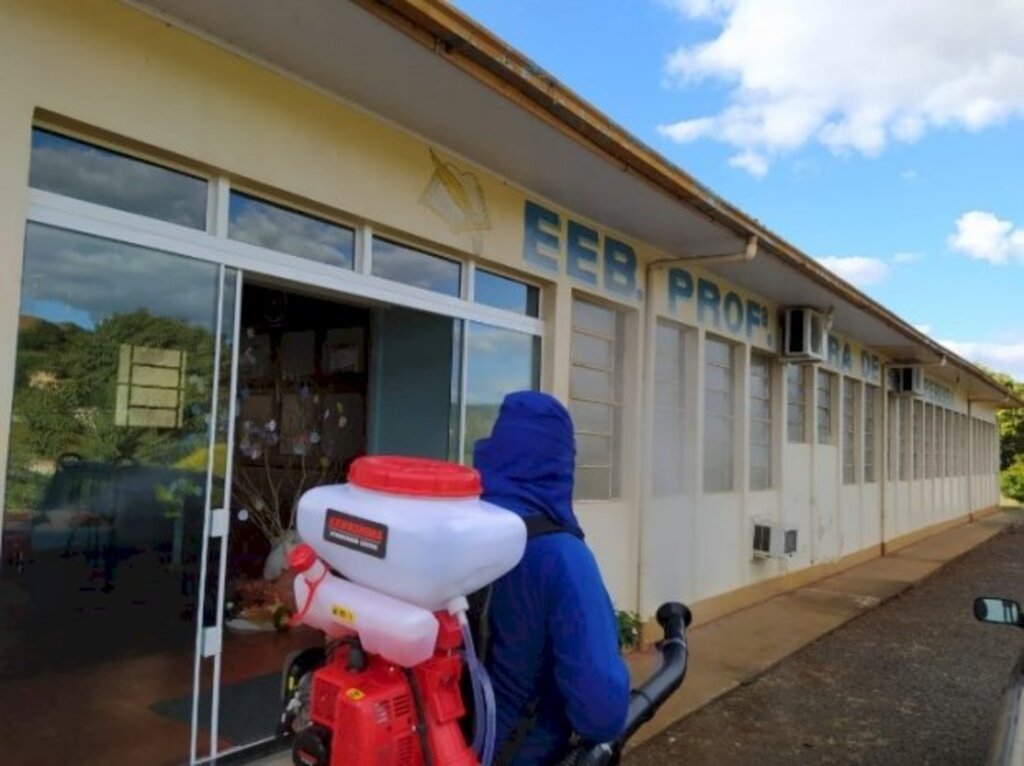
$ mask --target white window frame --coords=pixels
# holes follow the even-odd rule
[[[739,364],[738,353],[744,347],[725,338],[709,334],[704,334],[704,356],[701,374],[701,384],[704,394],[704,404],[702,408],[702,441],[704,462],[701,479],[702,492],[706,494],[721,494],[737,491],[737,476],[740,463],[737,459],[738,423],[738,407],[740,388],[737,381]],[[730,424],[729,433],[730,479],[727,486],[708,489],[708,459],[710,452],[708,448],[709,440],[707,392],[708,394],[708,362],[707,347],[709,343],[719,343],[729,348],[731,357],[729,370],[730,390],[730,413],[718,417],[728,417]]]
[[[786,441],[790,444],[808,444],[808,403],[807,366],[790,362],[785,367],[786,423]],[[800,398],[797,402],[791,398],[790,375],[794,371],[798,374],[800,381]],[[791,427],[795,424],[791,423],[790,414],[795,411],[800,411],[800,438],[794,440]]]
[[[775,423],[775,380],[776,366],[774,357],[766,352],[751,347],[748,366],[750,382],[747,405],[749,422],[748,457],[748,486],[751,491],[767,491],[774,488],[775,464],[776,460],[774,431]],[[767,429],[767,440],[762,444],[755,445],[766,447],[768,456],[767,473],[767,483],[763,485],[755,485],[753,451],[754,446],[753,427],[755,420],[764,423]],[[762,359],[766,365],[765,379],[768,393],[767,399],[754,396],[752,383],[754,379],[755,359]],[[755,400],[767,402],[767,419],[755,418],[753,404]]]
[[[859,436],[858,421],[858,401],[860,394],[860,382],[852,377],[844,376],[841,383],[841,398],[842,426],[840,430],[840,441],[842,464],[842,481],[844,485],[858,484],[858,453],[857,444]]]
[[[863,436],[861,480],[866,484],[878,483],[879,459],[879,415],[881,407],[880,400],[880,388],[876,385],[865,382],[862,385],[862,432]]]
[[[815,397],[815,445],[836,446],[836,429],[835,418],[837,391],[837,382],[838,376],[833,372],[820,368],[816,368],[814,381]],[[828,407],[823,407],[821,394],[823,390],[821,380],[828,380]],[[823,439],[822,427],[823,423],[827,424],[827,438]],[[826,416],[823,420],[823,409]]]
[[[577,302],[585,303],[613,313],[614,319],[613,337],[604,336],[585,329],[578,329],[570,314],[570,401],[590,402],[610,407],[612,414],[611,433],[606,435],[611,439],[608,497],[579,498],[578,502],[606,503],[611,502],[621,502],[625,494],[624,488],[625,426],[623,419],[624,403],[626,396],[626,380],[627,352],[629,343],[628,326],[628,311],[625,307],[602,299],[588,293],[574,291],[570,296],[573,308]],[[610,341],[612,345],[612,370],[605,370],[584,364],[579,364],[572,359],[572,335],[578,332],[583,335]],[[572,370],[576,367],[612,373],[614,390],[611,402],[576,395],[571,388]],[[577,468],[603,468],[606,466],[589,466],[577,462]],[[576,434],[590,433],[576,429]],[[592,434],[603,437],[607,434]]]

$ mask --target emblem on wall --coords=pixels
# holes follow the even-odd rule
[[[478,179],[473,173],[462,171],[452,163],[443,161],[431,148],[429,152],[434,171],[419,201],[447,223],[452,232],[459,234],[469,234],[473,236],[473,250],[478,253],[482,250],[482,232],[490,229],[491,224],[483,189]]]

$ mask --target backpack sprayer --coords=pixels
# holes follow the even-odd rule
[[[475,470],[454,464],[413,458],[361,457],[351,465],[348,484],[318,487],[300,498],[296,524],[303,543],[294,548],[289,559],[298,610],[291,621],[317,628],[329,638],[326,646],[298,654],[285,669],[284,709],[277,734],[294,737],[291,755],[298,766],[492,766],[495,750],[496,712],[492,684],[478,656],[467,615],[467,597],[511,570],[524,555],[527,527],[518,515],[480,500],[480,477]],[[626,731],[619,741],[594,747],[576,747],[568,756],[572,763],[607,764],[616,762],[623,743],[681,683],[687,661],[683,626],[689,622],[688,611],[680,605],[670,616],[665,605],[658,615],[667,631],[662,670],[632,698]],[[471,739],[463,722],[467,712],[462,692],[463,670],[468,669],[473,706]],[[660,688],[643,692],[657,680]]]

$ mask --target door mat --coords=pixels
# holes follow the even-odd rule
[[[237,746],[248,744],[273,736],[280,715],[282,677],[280,673],[271,673],[242,681],[222,687],[219,696],[220,711],[218,737]],[[186,725],[191,726],[192,695],[184,697],[161,701],[151,705],[150,709],[159,714]],[[199,725],[202,732],[209,734],[210,711],[212,691],[206,690],[199,695]]]

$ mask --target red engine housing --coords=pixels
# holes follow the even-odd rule
[[[310,703],[310,716],[313,724],[330,733],[328,745],[330,766],[422,766],[426,763],[421,744],[425,739],[434,764],[449,766],[479,766],[475,754],[465,741],[459,721],[466,714],[460,686],[462,659],[456,651],[462,644],[458,622],[446,613],[438,613],[441,628],[434,657],[417,666],[407,671],[374,655],[366,655],[362,669],[350,669],[350,645],[340,645],[327,664],[314,672]],[[296,751],[296,761],[319,765],[319,761]]]

